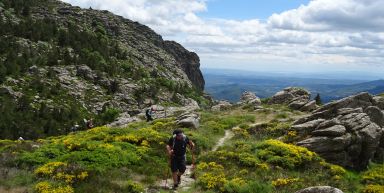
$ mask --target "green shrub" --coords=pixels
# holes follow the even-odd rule
[[[273,191],[273,188],[270,184],[256,181],[252,181],[248,183],[246,183],[248,184],[242,187],[241,188],[239,192],[242,193],[268,193]]]
[[[101,113],[98,117],[102,124],[110,123],[111,122],[115,121],[118,117],[121,111],[117,109],[113,108],[109,108],[107,109]]]

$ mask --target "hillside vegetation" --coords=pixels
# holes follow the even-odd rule
[[[367,171],[359,172],[348,170],[337,165],[330,164],[313,152],[289,143],[296,136],[295,132],[289,130],[292,121],[305,114],[278,105],[270,106],[265,104],[265,110],[259,111],[252,111],[238,107],[222,112],[201,112],[201,126],[198,130],[184,128],[185,133],[196,143],[197,167],[194,171],[196,179],[194,186],[185,192],[293,192],[304,187],[319,185],[330,185],[339,188],[345,192],[380,192],[384,186],[382,172],[384,165],[371,165]],[[165,144],[175,126],[173,118],[155,120],[151,123],[143,122],[133,123],[124,128],[116,128],[100,127],[89,130],[72,133],[67,135],[31,141],[20,141],[2,140],[0,152],[2,156],[1,169],[2,180],[0,186],[2,190],[9,191],[26,190],[30,192],[141,192],[148,190],[166,192],[158,182],[169,177],[165,148]],[[224,136],[224,131],[230,129],[236,134],[215,152],[210,151],[220,137]],[[188,153],[188,165],[192,155]]]
[[[201,93],[204,87],[204,80],[199,69],[199,60],[196,54],[188,51],[175,42],[165,41],[148,27],[105,11],[82,9],[54,0],[0,0],[0,115],[0,138],[16,139],[21,136],[27,139],[32,139],[67,133],[72,126],[77,124],[83,127],[83,119],[95,118],[95,125],[102,125],[113,121],[120,112],[127,112],[132,116],[137,115],[152,104],[161,103],[181,104],[184,99],[193,98],[202,104],[206,102]]]

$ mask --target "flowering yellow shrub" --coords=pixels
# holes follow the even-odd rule
[[[227,181],[224,172],[224,168],[222,165],[215,163],[217,162],[212,162],[208,163],[202,162],[197,166],[198,176],[198,183],[203,187],[206,189],[218,189],[223,188],[224,184],[228,182]]]
[[[68,164],[63,162],[50,162],[36,169],[34,172],[38,177],[52,178],[52,179],[64,182],[68,184],[72,184],[76,182],[81,181],[88,177],[88,173],[85,171],[76,171],[72,168],[68,168]]]
[[[109,149],[114,149],[115,147],[115,146],[109,143],[104,143],[106,144],[100,144],[99,147]]]
[[[266,161],[268,163],[283,167],[292,168],[298,167],[315,160],[320,160],[316,153],[310,151],[306,148],[285,143],[278,140],[274,140],[270,139],[272,140],[267,140],[257,145],[257,157],[262,160]]]
[[[147,140],[144,140],[141,142],[141,146],[149,147],[150,145],[148,141]]]
[[[244,179],[237,177],[232,179],[229,181],[240,186],[247,184],[246,183],[246,181]]]
[[[299,178],[280,178],[272,181],[272,184],[274,187],[278,187],[288,185],[293,183],[299,181]]]
[[[60,168],[66,167],[67,165],[67,163],[61,162],[50,162],[38,168],[34,171],[35,174],[39,176],[50,176],[54,175],[56,171]]]
[[[250,135],[247,130],[239,127],[236,127],[231,130],[234,132],[235,136],[246,138],[250,137]]]
[[[116,136],[114,140],[114,141],[125,142],[136,144],[137,143],[142,140],[141,139],[141,138],[138,137],[138,136],[131,134],[127,134],[129,135]]]
[[[133,181],[129,180],[128,179],[127,184],[126,190],[130,193],[140,193],[144,192],[144,189],[142,185]]]
[[[257,164],[256,167],[263,170],[268,170],[271,168],[267,165],[269,164],[262,163],[261,164]]]
[[[206,189],[218,189],[222,187],[227,181],[225,177],[225,176],[224,172],[216,173],[208,172],[199,177],[199,183]]]
[[[57,180],[62,180],[69,184],[72,184],[76,178],[76,176],[75,175],[67,174],[66,174],[62,172],[59,172],[52,177]]]
[[[74,189],[69,185],[63,186],[55,186],[50,183],[51,182],[44,181],[42,182],[38,182],[40,183],[36,184],[34,188],[37,193],[74,193]]]
[[[100,126],[102,127],[97,127],[90,129],[85,132],[90,133],[98,133],[105,132],[109,130],[110,130],[110,128],[106,126]]]
[[[330,169],[331,174],[336,176],[336,175],[338,176],[343,175],[347,172],[346,171],[343,167],[336,165],[331,164]]]
[[[365,187],[363,191],[363,193],[384,193],[384,185],[369,185]]]
[[[80,142],[81,141],[75,138],[67,137],[69,138],[64,139],[63,143],[65,146],[66,147],[70,150],[72,151],[77,150],[78,150],[84,145]]]
[[[296,137],[297,136],[297,132],[295,131],[288,131],[287,135],[289,136],[287,137]]]
[[[379,164],[381,165],[374,165],[369,167],[368,171],[364,172],[362,177],[365,183],[371,184],[375,184],[384,185],[384,164]]]

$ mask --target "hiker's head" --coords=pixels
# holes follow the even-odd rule
[[[173,131],[173,135],[177,136],[176,137],[176,139],[181,140],[183,137],[183,131],[181,129],[177,129]]]

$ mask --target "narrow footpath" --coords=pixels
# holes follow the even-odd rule
[[[181,182],[177,190],[174,190],[175,193],[180,192],[186,191],[191,188],[191,187],[195,181],[195,180],[192,175],[193,173],[193,169],[191,165],[187,165],[186,171],[185,172],[181,177]],[[218,141],[211,151],[217,151],[218,148],[224,145],[225,142],[230,139],[234,136],[234,134],[231,129],[229,129],[225,131],[225,135],[221,138]],[[168,190],[172,190],[173,182],[172,178],[171,177],[171,173],[169,170],[169,175],[167,175],[171,178],[165,180],[161,180],[158,184],[160,188]]]

